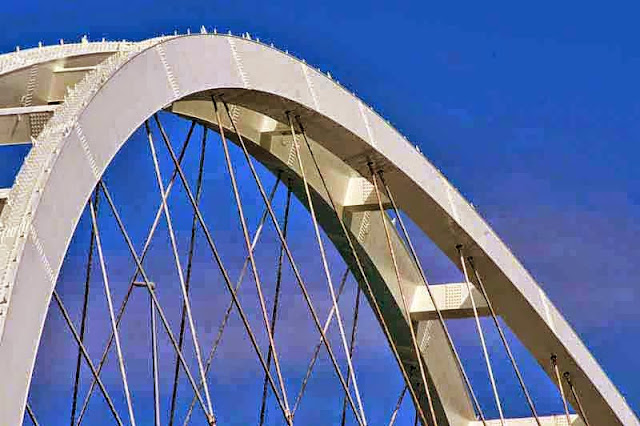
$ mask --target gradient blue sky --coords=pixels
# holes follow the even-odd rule
[[[90,39],[138,39],[204,25],[237,33],[246,31],[293,53],[334,76],[388,119],[426,154],[478,209],[533,274],[586,343],[635,410],[640,413],[640,364],[635,353],[640,350],[639,267],[640,209],[640,173],[636,164],[640,151],[640,65],[638,5],[631,2],[605,4],[597,2],[539,2],[528,6],[505,1],[492,3],[450,2],[446,5],[429,5],[425,2],[347,1],[302,2],[126,1],[104,2],[8,2],[3,5],[0,51],[58,42],[58,38],[77,40],[86,33]],[[15,166],[9,156],[0,156],[3,183],[10,182]]]

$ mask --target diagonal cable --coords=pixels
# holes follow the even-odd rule
[[[275,333],[276,322],[277,318],[279,298],[281,289],[282,275],[282,269],[284,257],[284,247],[281,245],[279,252],[276,278],[276,282],[274,299],[271,318],[271,327],[272,333]],[[263,383],[263,389],[261,403],[259,422],[259,426],[263,426],[265,417],[266,403],[268,391],[268,380],[266,374]],[[291,202],[291,182],[289,182],[285,206],[283,230],[284,236],[286,240],[289,221],[289,214]],[[270,368],[272,353],[272,348],[269,347],[267,358],[267,367]]]
[[[483,331],[481,325],[474,296],[472,290],[465,259],[463,253],[463,246],[459,244],[455,247],[458,251],[467,289],[471,303],[477,330],[480,339],[485,362],[489,376],[494,398],[499,415],[501,424],[503,426],[505,425],[504,416],[499,395],[490,360]]]
[[[119,335],[116,324],[110,287],[109,286],[109,280],[106,268],[97,219],[96,209],[92,200],[89,205],[91,215],[93,232],[95,236],[96,245],[102,276],[109,313],[111,327],[113,332],[120,371],[129,414],[129,418],[132,426],[136,425],[131,399],[127,377]]]
[[[361,297],[361,290],[360,286],[357,286],[353,320],[350,339],[349,355],[352,359],[355,347],[356,334],[359,314],[360,301]],[[341,426],[345,426],[346,419],[346,415],[347,401],[344,397],[343,403],[341,419]],[[348,378],[347,385],[350,383]]]
[[[314,352],[309,363],[306,373],[301,385],[297,398],[296,398],[292,412],[292,416],[295,414],[303,396],[309,379],[315,364],[318,358],[319,352],[323,344],[323,340],[321,336],[315,347]],[[338,291],[337,298],[338,302],[344,290],[346,281],[350,271],[348,267],[343,273]],[[335,312],[334,306],[332,306],[323,327],[323,332],[326,334],[333,319]]]
[[[209,370],[225,329],[234,306],[235,306],[233,300],[231,300],[226,310],[208,356],[205,367],[205,374],[208,374]],[[267,210],[264,209],[253,239],[252,241],[251,250],[254,250],[261,235],[267,216]],[[244,278],[244,276],[249,265],[249,258],[247,254],[234,289],[237,292]],[[276,181],[270,193],[269,200],[272,201],[274,197],[281,180],[281,172],[278,172]],[[183,425],[186,426],[190,419],[193,408],[196,402],[194,397],[187,412]]]
[[[427,398],[432,421],[435,426],[439,426],[437,420],[433,404],[433,399],[430,392],[426,375],[426,369],[424,365],[424,360],[417,342],[415,330],[410,316],[410,312],[406,298],[404,294],[402,279],[400,274],[397,260],[391,239],[391,236],[387,222],[388,218],[383,207],[381,196],[378,185],[376,174],[373,169],[372,163],[368,163],[375,192],[388,247],[398,285],[398,289],[402,300],[404,311],[407,316],[407,322],[409,327],[410,335],[415,356],[419,367],[421,378],[424,384],[425,393]]]
[[[342,374],[328,339],[322,329],[319,318],[316,312],[307,289],[288,245],[284,239],[282,232],[272,207],[267,198],[264,188],[252,162],[243,137],[238,130],[229,110],[228,105],[223,101],[225,109],[240,143],[243,153],[255,182],[264,201],[281,243],[284,245],[286,254],[304,298],[317,330],[321,335],[335,371],[345,392],[348,396],[351,407],[360,425],[363,421],[358,416],[356,407],[347,389],[346,382]]]
[[[388,426],[392,426],[394,425],[405,395],[408,387],[409,386],[405,384],[400,394],[393,411]]]
[[[194,254],[197,228],[197,217],[193,213],[186,272],[186,289],[188,294],[190,288],[192,269],[193,258]],[[196,186],[196,201],[199,205],[201,199],[205,154],[207,129],[203,126],[203,131]],[[176,358],[174,372],[174,376],[170,410],[169,426],[173,426],[175,412],[180,366]],[[179,346],[182,348],[184,337],[186,321],[186,308],[183,303],[181,313],[181,318],[179,336]]]
[[[569,407],[565,394],[561,379],[559,369],[557,362],[557,357],[554,353],[550,358],[551,360],[552,366],[558,385],[559,390],[561,395],[564,411],[565,417],[566,415],[567,424],[571,424],[570,414]]]
[[[141,261],[136,252],[132,242],[117,209],[103,180],[99,183],[112,212],[123,237],[143,279],[145,285],[152,298],[155,307],[159,315],[164,328],[176,352],[185,371],[202,409],[208,417],[208,413],[201,395],[197,388],[196,383],[188,367],[184,357],[177,344],[175,337],[172,332],[163,310],[152,287],[151,283],[145,270],[142,265]]]
[[[577,404],[578,411],[581,418],[586,426],[590,426],[585,413],[584,408],[580,400],[574,387],[574,385],[569,372],[565,372],[563,375],[570,389],[572,395]]]
[[[143,262],[145,258],[156,229],[162,215],[162,202],[158,207],[154,221],[149,231],[140,257]],[[129,281],[129,287],[122,303],[118,311],[116,324],[118,327],[121,320],[133,289],[135,280],[139,272],[137,266],[132,277]],[[93,379],[89,387],[89,389],[85,398],[77,420],[76,425],[80,425],[93,393],[97,381]],[[99,376],[106,360],[114,337],[113,333],[111,333],[98,365],[97,370]],[[179,163],[182,162],[192,135],[196,122],[192,122],[180,152]],[[174,170],[167,186],[166,196],[168,197],[172,189],[177,173],[177,169]]]
[[[61,299],[56,290],[54,288],[53,293],[53,297],[63,316],[66,323],[81,351],[83,356],[93,375],[103,396],[105,399],[114,418],[119,426],[124,426],[107,391],[94,366],[84,345],[80,340],[79,336]]]
[[[164,213],[171,243],[171,247],[177,271],[185,309],[187,316],[189,328],[198,366],[200,377],[204,384],[204,392],[207,404],[209,421],[211,423],[215,423],[215,419],[211,401],[209,389],[205,378],[200,347],[194,320],[192,315],[191,304],[186,287],[182,266],[179,256],[177,243],[170,212],[165,195],[165,190],[151,131],[148,121],[146,121],[145,126],[147,133],[149,145],[152,156],[155,171],[160,194],[162,200]],[[180,350],[180,346],[176,349]]]
[[[80,333],[80,340],[84,342],[89,296],[89,292],[92,268],[95,239],[94,231],[92,226],[90,233],[90,238],[89,249],[86,267],[86,273],[82,312],[81,316]],[[72,402],[71,418],[70,425],[74,426],[77,407],[77,401],[82,355],[80,350],[78,350],[76,361],[75,375]],[[98,202],[97,191],[95,191],[94,196],[96,208],[98,208]]]
[[[455,346],[443,316],[441,310],[436,302],[433,292],[427,280],[426,275],[410,237],[392,193],[385,179],[382,170],[378,174],[386,195],[390,200],[395,215],[398,219],[404,238],[410,250],[414,262],[419,272],[433,306],[434,306],[440,324],[446,337],[448,345],[454,356],[458,369],[462,376],[475,408],[476,412],[479,416],[484,426],[486,426],[485,418],[479,403]]]
[[[495,325],[497,329],[508,356],[513,367],[530,409],[538,426],[542,426],[541,422],[536,411],[533,401],[529,393],[519,368],[513,355],[508,342],[499,321],[498,320],[497,315],[489,298],[483,282],[476,268],[472,257],[468,257],[467,259],[471,267],[479,287],[489,309]]]
[[[151,296],[149,294],[150,319],[152,355],[153,392],[154,406],[154,422],[155,426],[161,426],[160,413],[160,399],[159,378],[159,374],[158,370],[159,366],[157,336],[156,313]]]
[[[255,352],[258,357],[263,369],[268,372],[266,369],[266,363],[260,351],[257,341],[248,321],[245,313],[240,304],[237,294],[232,285],[227,271],[223,263],[209,230],[195,201],[195,199],[182,169],[179,165],[175,153],[167,136],[157,116],[153,115],[159,129],[166,147],[169,152],[173,162],[177,167],[179,176],[190,202],[192,207],[196,213],[199,222],[216,263],[223,277],[223,280],[232,297]],[[278,402],[285,418],[288,418],[287,412],[282,401],[278,397]],[[270,382],[275,393],[276,386],[269,372]]]
[[[27,401],[26,406],[26,410],[30,419],[34,425],[35,426],[39,426],[39,424],[33,411],[29,403]]]
[[[269,354],[273,354],[273,360],[281,391],[286,413],[287,423],[291,424],[289,405],[277,351],[263,293],[261,282],[251,246],[248,228],[244,214],[244,210],[239,192],[234,169],[232,165],[227,142],[218,109],[216,103],[214,103],[215,113],[219,128],[226,163],[229,176],[231,181],[240,222],[250,262],[252,272],[259,300],[263,323],[267,333],[269,344]],[[267,371],[269,371],[269,366],[267,363]]]
[[[349,352],[349,347],[345,333],[341,312],[337,303],[332,278],[330,273],[325,249],[322,240],[313,203],[310,192],[309,186],[303,165],[298,141],[293,122],[289,114],[287,114],[293,140],[292,142],[295,149],[298,166],[302,176],[307,200],[314,228],[315,235],[321,256],[324,271],[333,305],[336,311],[336,317],[341,340],[346,357],[349,375],[353,384],[355,394],[358,405],[360,418],[361,422],[366,425],[366,418],[354,370]],[[346,393],[349,394],[349,383],[347,383]]]
[[[296,120],[321,182],[329,200],[332,208],[341,227],[344,236],[347,241],[353,260],[357,267],[357,271],[362,279],[376,318],[381,325],[404,380],[408,385],[410,382],[410,377],[390,333],[389,327],[378,302],[374,295],[371,284],[365,272],[362,261],[355,248],[352,236],[338,212],[337,207],[314,153],[303,126],[300,118],[296,115]],[[423,424],[427,424],[426,418],[416,392],[413,386],[409,386],[409,391],[416,409],[416,418],[419,417]]]

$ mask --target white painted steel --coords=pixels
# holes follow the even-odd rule
[[[582,401],[592,424],[640,425],[637,418],[575,333],[526,270],[453,186],[404,138],[360,100],[322,74],[294,58],[253,41],[222,35],[194,35],[125,45],[126,49],[118,50],[74,86],[39,135],[16,180],[0,218],[0,397],[0,424],[20,424],[40,335],[54,285],[71,237],[91,191],[123,143],[153,113],[189,96],[172,107],[174,112],[212,123],[211,110],[198,94],[206,91],[224,96],[227,101],[260,114],[247,112],[239,130],[255,144],[251,153],[271,169],[285,167],[298,177],[296,164],[288,164],[291,151],[285,136],[274,133],[285,120],[285,110],[300,115],[329,173],[327,179],[335,200],[354,199],[347,193],[349,184],[360,184],[368,191],[358,172],[364,172],[368,161],[385,170],[385,176],[401,209],[457,264],[455,245],[463,244],[467,255],[472,255],[498,313],[548,372],[548,356],[556,353],[559,363],[580,386]],[[429,332],[429,345],[422,348],[438,398],[438,408],[447,424],[464,425],[474,418],[462,384],[447,353],[441,332],[422,323],[418,330]],[[380,286],[375,294],[398,301],[397,289],[392,284],[389,260],[382,257],[383,246],[380,223],[369,211],[340,205],[337,212],[349,219],[350,227],[373,268]],[[13,72],[37,64],[43,55],[24,50],[13,63],[7,55],[0,56],[0,80]],[[325,214],[319,220],[330,236],[335,223],[327,212],[326,201],[318,182],[310,182]],[[406,252],[400,265],[407,286],[413,290],[421,282]],[[396,343],[407,342],[406,327],[397,326],[392,333]],[[48,61],[66,57],[62,47],[53,49]],[[403,315],[397,304],[385,310],[385,315]],[[92,45],[84,44],[69,50],[68,55]],[[396,235],[394,243],[404,250]],[[339,236],[333,236],[334,243],[340,244]]]

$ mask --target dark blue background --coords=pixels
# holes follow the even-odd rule
[[[528,5],[505,1],[492,3],[450,2],[446,5],[432,5],[425,2],[345,1],[304,2],[128,1],[103,2],[4,2],[0,30],[0,51],[58,42],[60,38],[75,42],[86,33],[90,39],[143,39],[163,33],[197,31],[201,25],[238,33],[246,31],[293,53],[332,75],[380,112],[413,142],[460,189],[525,264],[586,343],[637,413],[640,409],[640,366],[636,353],[640,350],[638,264],[640,228],[640,173],[637,168],[640,128],[640,71],[638,5],[632,2],[538,2]],[[14,154],[0,155],[3,184],[9,186],[19,162]]]

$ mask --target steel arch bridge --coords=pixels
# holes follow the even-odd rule
[[[263,223],[272,223],[279,248],[279,270],[288,263],[313,320],[313,329],[330,355],[346,408],[355,424],[368,424],[353,365],[353,336],[350,347],[343,323],[348,312],[340,313],[338,281],[329,270],[325,242],[328,238],[347,265],[386,339],[406,386],[401,396],[412,400],[418,422],[431,425],[533,424],[640,425],[632,410],[575,333],[537,283],[469,203],[419,151],[367,105],[324,74],[284,52],[244,36],[202,32],[198,34],[155,38],[140,42],[88,42],[36,48],[0,55],[0,144],[32,144],[13,186],[1,193],[0,238],[0,425],[15,425],[30,421],[48,424],[28,402],[34,368],[49,309],[61,311],[96,393],[107,401],[114,424],[136,423],[117,324],[120,320],[113,306],[98,224],[97,201],[115,217],[136,267],[129,287],[144,287],[150,296],[152,333],[166,331],[172,351],[189,382],[196,406],[211,425],[219,422],[208,388],[204,361],[192,315],[187,273],[182,270],[167,200],[174,183],[186,193],[185,204],[193,214],[193,227],[206,237],[205,249],[222,274],[236,311],[242,316],[242,306],[209,229],[213,227],[199,208],[201,178],[193,189],[181,165],[185,149],[177,153],[159,118],[171,114],[192,122],[185,147],[195,128],[203,127],[202,152],[208,128],[220,135],[236,203],[246,255],[243,272],[252,275],[259,298],[264,350],[248,330],[268,387],[282,412],[281,423],[294,424],[296,406],[287,394],[279,363],[275,327],[277,297],[271,314],[267,308],[253,251]],[[163,292],[143,265],[146,244],[141,254],[130,239],[116,202],[102,177],[115,156],[137,130],[147,135],[159,190],[154,229],[160,221],[167,224],[180,285],[177,299],[182,303],[180,337],[167,319],[157,294]],[[70,242],[83,215],[90,219],[91,237],[89,256],[98,260],[93,272],[102,278],[109,312],[109,346],[114,344],[128,404],[115,408],[99,375],[103,364],[89,354],[83,341],[84,323],[74,324],[56,287]],[[505,419],[479,319],[484,316],[507,325],[559,389],[566,410],[556,416],[539,416],[508,344],[504,342],[532,412],[529,419]],[[287,218],[283,226],[272,205],[272,198],[253,162],[270,171],[309,212],[332,308],[326,322],[319,318],[287,239]],[[475,318],[500,419],[491,420],[484,415],[446,325],[450,318]],[[410,220],[463,272],[463,283],[430,286],[402,217]],[[257,184],[256,200],[266,208],[257,232],[249,231],[238,182],[226,139],[246,159],[247,173]],[[152,346],[155,424],[165,423],[167,407],[160,407],[157,339]],[[168,185],[162,177],[156,151],[164,142],[173,170]],[[331,343],[326,331],[334,316],[342,338]],[[192,336],[194,351],[189,369],[182,335]],[[83,414],[74,394],[72,425]]]

